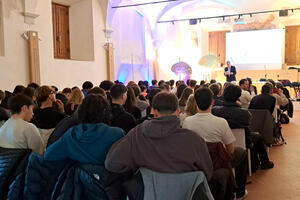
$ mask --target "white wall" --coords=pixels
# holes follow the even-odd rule
[[[4,56],[4,37],[3,22],[3,16],[2,5],[2,1],[0,0],[0,56]]]
[[[4,15],[4,29],[5,51],[5,56],[0,57],[0,67],[1,71],[0,89],[5,89],[12,90],[16,84],[28,85],[29,79],[28,49],[27,42],[21,36],[22,33],[29,30],[33,30],[38,31],[42,40],[39,44],[40,52],[40,58],[41,78],[42,84],[55,85],[61,89],[64,87],[71,87],[75,85],[81,86],[81,85],[85,80],[89,80],[98,85],[103,80],[107,78],[106,65],[106,57],[105,50],[103,47],[106,41],[103,30],[105,27],[105,22],[104,17],[106,14],[102,13],[101,6],[97,0],[84,0],[90,2],[93,7],[92,11],[93,15],[93,21],[85,21],[89,24],[92,24],[94,32],[94,47],[95,55],[94,61],[79,61],[58,59],[54,59],[53,50],[53,41],[52,18],[51,0],[39,0],[36,13],[40,15],[36,20],[36,24],[31,26],[26,25],[24,22],[24,17],[20,14],[20,10],[14,9],[8,9],[7,1],[5,1],[3,5]]]
[[[71,5],[69,9],[70,32],[70,52],[72,60],[89,61],[94,61],[94,42],[93,19],[93,15],[92,0],[83,0]],[[85,23],[90,22],[92,23]]]

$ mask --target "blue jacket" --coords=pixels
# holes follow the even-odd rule
[[[124,136],[124,132],[121,128],[111,127],[102,123],[97,124],[80,124],[71,128],[58,140],[50,146],[49,146],[44,155],[45,160],[51,161],[58,160],[63,160],[68,159],[82,163],[88,164],[103,165],[107,154],[112,144],[113,144]]]

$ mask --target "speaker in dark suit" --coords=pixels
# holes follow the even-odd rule
[[[226,81],[229,82],[236,81],[236,70],[235,66],[231,66],[231,65],[230,61],[227,61],[226,63],[227,65],[224,70],[224,74],[226,77]]]

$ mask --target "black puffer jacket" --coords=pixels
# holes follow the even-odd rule
[[[76,164],[67,171],[61,174],[56,186],[55,190],[52,196],[52,200],[80,200],[84,199],[93,200],[121,200],[126,199],[125,193],[122,189],[121,185],[130,175],[129,173],[119,174],[115,174],[108,172],[105,168],[101,166],[82,164]]]
[[[27,149],[9,149],[0,147],[0,195],[0,199],[6,199],[9,189],[9,187],[18,175],[25,171],[28,161],[28,157],[31,152],[31,150]]]

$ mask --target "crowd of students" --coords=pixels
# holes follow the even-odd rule
[[[231,129],[241,128],[245,129],[247,148],[251,148],[252,172],[274,168],[274,163],[269,160],[264,139],[260,134],[251,132],[249,128],[251,115],[247,109],[268,109],[276,121],[277,115],[277,110],[289,104],[289,96],[287,90],[280,84],[270,80],[262,86],[261,94],[257,94],[257,90],[249,78],[240,80],[238,85],[231,83],[220,84],[213,80],[209,84],[202,81],[198,86],[196,80],[180,81],[159,81],[153,80],[150,87],[147,81],[134,82],[130,81],[126,86],[121,82],[102,81],[98,88],[88,81],[82,84],[82,90],[77,87],[65,88],[60,92],[55,86],[40,86],[34,83],[29,84],[26,88],[20,85],[16,86],[13,92],[0,92],[1,105],[0,110],[0,147],[10,149],[30,149],[34,152],[41,155],[45,162],[72,160],[74,162],[101,166],[110,172],[118,174],[130,173],[126,179],[130,180],[135,176],[138,169],[142,167],[161,173],[180,173],[202,171],[207,179],[212,193],[215,199],[231,199],[236,195],[237,199],[244,199],[247,195],[246,185],[247,181],[247,153],[244,149],[234,146],[235,138]],[[126,194],[134,200],[143,190],[142,184],[133,184],[133,195]],[[45,130],[49,130],[47,136],[45,136]],[[232,167],[236,172],[232,175]]]

